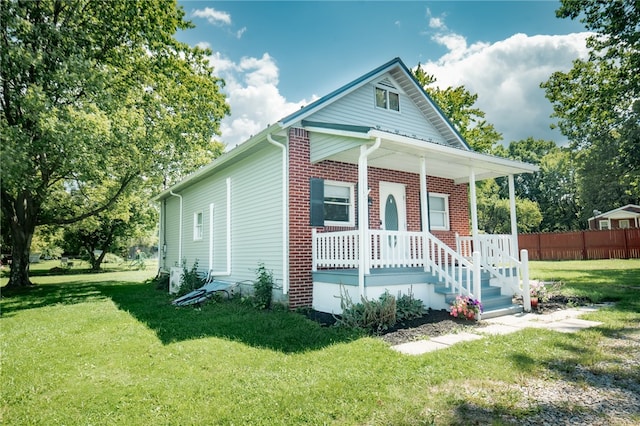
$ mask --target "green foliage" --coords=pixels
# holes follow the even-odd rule
[[[171,183],[215,157],[221,146],[212,139],[219,131],[220,120],[230,112],[221,89],[224,82],[215,76],[207,58],[209,51],[178,42],[174,37],[177,32],[191,27],[175,2],[114,0],[106,2],[44,0],[23,2],[3,1],[0,10],[0,78],[3,84],[0,114],[0,145],[3,151],[3,163],[0,171],[2,216],[9,218],[15,263],[11,271],[11,286],[29,285],[28,254],[32,235],[37,226],[72,224],[110,209],[125,195]]]
[[[272,271],[268,270],[263,263],[260,263],[257,270],[256,269],[257,278],[254,284],[254,293],[252,299],[252,305],[258,309],[269,309],[272,303],[273,279],[273,275]]]
[[[559,129],[568,138],[576,160],[577,192],[581,206],[580,221],[583,228],[594,210],[606,211],[631,203],[640,203],[640,100],[640,38],[637,33],[640,22],[640,8],[638,2],[626,1],[581,1],[563,0],[556,14],[562,18],[578,19],[595,33],[588,38],[589,57],[585,60],[575,60],[572,69],[566,72],[555,72],[541,87],[545,89],[546,97],[551,101]]]
[[[386,330],[396,324],[396,298],[387,292],[381,295],[378,300],[369,300],[363,297],[360,303],[353,303],[345,289],[341,285],[341,296],[340,294],[342,312],[341,316],[337,318],[336,325],[338,326],[365,330],[369,332],[378,333]]]
[[[477,184],[478,204],[478,228],[490,234],[510,233],[510,203],[509,199],[500,197],[498,184],[492,179],[488,179]],[[537,203],[530,200],[516,197],[516,208],[517,224],[519,232],[530,232],[536,230],[542,220],[542,216]]]
[[[401,323],[412,319],[421,317],[424,313],[424,308],[423,301],[415,298],[412,291],[407,294],[403,294],[396,299],[396,322]]]
[[[183,259],[182,266],[183,271],[180,282],[180,288],[178,292],[179,296],[186,294],[201,287],[204,283],[198,271],[198,260],[196,259],[190,270],[187,267],[186,259]]]

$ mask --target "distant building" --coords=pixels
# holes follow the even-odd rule
[[[636,228],[640,228],[640,205],[628,204],[628,205],[602,213],[594,211],[594,216],[588,219],[589,229],[594,230],[621,229]]]

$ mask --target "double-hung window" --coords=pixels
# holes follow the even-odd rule
[[[449,219],[449,215],[448,194],[429,193],[429,221],[431,230],[435,230],[448,231],[450,228]]]
[[[355,202],[354,191],[355,185],[352,183],[332,181],[327,181],[320,179],[311,179],[311,226],[355,226]]]
[[[375,86],[375,101],[376,107],[390,110],[400,112],[400,107],[399,94],[388,89],[383,87]]]
[[[194,215],[193,235],[193,239],[196,240],[202,240],[203,236],[203,212],[195,212]]]

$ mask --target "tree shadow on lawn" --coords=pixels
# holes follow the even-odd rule
[[[333,327],[323,327],[320,323],[307,319],[304,315],[287,311],[260,311],[237,300],[210,301],[199,307],[175,307],[170,302],[175,298],[162,291],[157,290],[149,283],[112,281],[90,282],[75,281],[63,283],[37,285],[24,290],[3,292],[1,316],[6,317],[20,311],[58,305],[69,305],[111,299],[120,310],[125,311],[154,331],[163,344],[210,337],[215,337],[240,342],[254,347],[265,348],[287,353],[294,353],[315,350],[337,343],[353,341],[363,335],[348,329]]]
[[[129,313],[156,333],[163,345],[181,341],[212,337],[236,341],[258,348],[265,348],[287,353],[296,353],[319,349],[337,343],[353,341],[363,335],[348,329],[333,327],[324,327],[300,314],[283,310],[258,310],[236,299],[232,300],[210,301],[198,307],[175,307],[170,302],[175,298],[163,291],[155,290],[151,284],[127,283],[109,283],[99,287],[102,294],[110,298],[120,309]]]
[[[98,284],[92,282],[75,281],[71,282],[54,284],[39,284],[21,289],[10,289],[2,288],[1,308],[0,312],[3,318],[9,316],[19,311],[34,309],[57,305],[69,305],[91,301],[103,300],[107,297],[102,294]]]

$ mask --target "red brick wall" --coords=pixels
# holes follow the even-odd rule
[[[289,250],[290,254],[289,277],[289,304],[291,308],[311,305],[312,301],[312,229],[310,221],[309,179],[313,177],[344,182],[358,183],[358,166],[331,161],[324,161],[318,164],[310,164],[309,135],[304,129],[292,128],[289,134]],[[406,184],[407,226],[409,231],[421,231],[420,204],[420,180],[417,174],[374,168],[368,168],[368,184],[371,189],[370,196],[375,200],[370,207],[369,223],[370,229],[379,229],[379,182],[384,181]],[[455,249],[455,233],[462,235],[469,235],[469,217],[467,185],[455,185],[451,180],[428,176],[428,191],[449,194],[450,231],[434,231],[433,234]],[[339,229],[348,229],[343,227],[318,228],[319,231]]]

